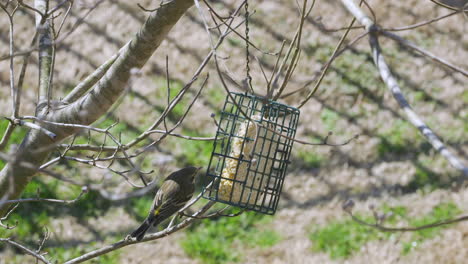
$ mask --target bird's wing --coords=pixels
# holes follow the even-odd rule
[[[175,205],[177,202],[175,198],[177,197],[176,193],[179,192],[180,186],[176,182],[169,180],[170,181],[165,181],[164,183],[158,191],[156,195],[153,203],[153,207],[151,211],[152,216],[156,216],[160,214],[160,212],[164,212],[167,211],[167,207],[171,205]]]

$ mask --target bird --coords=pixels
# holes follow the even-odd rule
[[[142,224],[134,231],[129,235],[138,241],[142,240],[147,230],[152,226],[156,226],[172,215],[177,212],[192,198],[195,188],[194,180],[196,175],[201,168],[202,167],[197,167],[189,166],[172,173],[168,176],[166,178],[156,194],[150,210],[148,216]]]

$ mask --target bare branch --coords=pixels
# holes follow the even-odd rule
[[[443,226],[465,221],[468,221],[468,216],[462,216],[454,219],[450,219],[438,221],[429,224],[413,227],[390,227],[382,225],[384,219],[380,217],[375,211],[373,211],[375,220],[375,223],[370,223],[354,215],[352,211],[352,207],[347,206],[346,203],[351,203],[353,204],[352,200],[348,200],[343,207],[344,211],[349,214],[354,221],[362,225],[377,229],[384,232],[412,232]]]
[[[450,9],[448,10],[459,11],[455,8],[450,6],[435,0],[429,0],[434,3],[435,3],[435,4],[445,8]]]
[[[309,15],[315,5],[315,0],[313,0],[311,6],[307,10],[307,0],[303,0],[303,6],[301,12],[301,20],[293,40],[285,57],[272,83],[271,92],[272,93],[278,88],[277,84],[279,77],[282,73],[283,68],[288,59],[294,46],[294,53],[291,59],[289,66],[287,67],[285,76],[281,85],[277,93],[273,97],[274,102],[281,96],[293,73],[296,67],[298,62],[301,49],[300,43],[301,45],[302,32],[305,20]]]
[[[6,221],[11,213],[19,206],[19,204],[15,204],[17,205],[11,207],[11,209],[7,212],[5,216],[0,218],[0,227],[7,229],[13,229],[17,226],[17,222],[16,221],[15,225],[11,226],[8,224],[3,224],[3,221]]]
[[[181,90],[171,102],[169,106],[164,110],[159,119],[154,122],[146,131],[130,142],[122,146],[122,149],[128,149],[145,139],[154,132],[148,132],[151,131],[155,131],[158,126],[164,121],[166,117],[172,110],[180,101],[183,97],[183,96],[195,81],[206,66],[213,55],[215,50],[211,50],[207,56],[204,59],[198,68],[195,72],[192,78]],[[215,45],[215,48],[219,47],[227,35],[232,31],[230,26],[225,31],[220,37],[218,41]],[[101,148],[97,148],[88,145],[84,146],[69,147],[71,149],[81,149],[94,150],[98,150]],[[104,147],[101,149],[106,150],[114,151],[118,148],[112,147]],[[242,3],[233,14],[233,18],[237,14],[244,3]],[[154,142],[147,146],[143,148],[145,149],[154,145]],[[170,132],[169,133],[165,132],[167,136],[168,135],[175,135]],[[140,150],[139,154],[143,153]]]
[[[404,96],[396,80],[386,62],[380,50],[380,47],[378,41],[378,29],[372,20],[366,16],[362,10],[351,0],[341,0],[351,14],[364,25],[366,29],[369,33],[370,43],[375,64],[378,69],[381,76],[387,87],[406,114],[408,121],[416,127],[426,138],[431,145],[455,168],[459,170],[466,176],[468,176],[468,168],[460,160],[460,159],[447,149],[445,145],[435,134],[422,120],[413,110]]]
[[[63,148],[67,148],[70,150],[80,150],[101,151],[114,151],[118,149],[118,147],[101,145],[102,146],[96,146],[88,144],[62,144],[59,146]],[[189,136],[181,134],[173,133],[168,133],[168,131],[164,130],[149,130],[145,132],[149,134],[149,135],[154,134],[166,134],[169,136],[171,136],[188,140],[201,141],[212,141],[216,139],[215,137],[203,137]],[[126,145],[122,147],[126,148]]]
[[[16,113],[20,114],[19,113],[19,111],[21,103],[22,90],[28,64],[31,53],[29,53],[23,57],[23,61],[21,71],[19,77],[17,88],[17,92],[16,109]],[[31,41],[30,46],[30,47],[34,47],[36,43],[37,39],[37,31],[36,31]]]
[[[15,88],[14,65],[13,59],[12,55],[14,54],[14,28],[13,17],[18,8],[18,5],[16,5],[11,13],[2,5],[0,8],[7,14],[9,21],[9,51],[10,57],[9,68],[10,86],[12,105],[12,116],[15,117],[17,116],[18,107],[17,106],[18,97],[16,88]]]
[[[393,28],[382,28],[383,31],[401,31],[408,30],[431,24],[432,23],[439,21],[446,18],[454,15],[460,13],[460,11],[455,11],[450,13],[436,18],[411,25],[401,27]]]
[[[101,79],[113,64],[119,56],[121,52],[118,52],[96,69],[93,73],[88,76],[74,88],[72,90],[63,100],[63,102],[72,103],[77,100],[83,95],[94,85]]]
[[[74,1],[72,0],[66,0],[61,3],[71,2],[70,3],[64,16],[64,17],[61,22],[54,38],[54,45],[56,45],[56,41],[58,37],[59,36],[60,36],[61,31],[63,27],[64,23],[68,17],[73,6]]]
[[[221,15],[219,15],[209,3],[208,1],[204,0],[202,1],[206,4],[209,9],[210,14],[212,14],[220,20],[224,26],[228,27],[230,30],[243,40],[246,41],[252,47],[258,51],[266,55],[271,55],[275,56],[279,53],[263,51],[264,50],[262,50],[249,40],[248,40],[240,33],[234,28],[231,27]],[[219,28],[221,24],[220,24],[216,26],[218,30]],[[216,22],[213,17],[214,24]],[[220,32],[219,30],[219,34],[223,34]]]
[[[16,247],[20,249],[26,253],[34,257],[38,260],[46,264],[52,264],[52,263],[48,261],[45,257],[31,249],[27,248],[26,246],[14,241],[9,238],[0,238],[0,242],[4,242],[11,245]]]
[[[376,35],[372,34],[370,36],[370,42],[373,52],[374,61],[379,70],[379,72],[383,80],[392,94],[406,114],[409,122],[415,126],[426,138],[432,146],[446,158],[453,167],[463,172],[464,176],[468,176],[468,169],[452,152],[447,149],[445,145],[435,134],[422,120],[413,110],[404,96],[396,80],[392,74],[390,69],[386,63],[384,58],[380,51],[378,40]]]
[[[130,192],[126,193],[111,193],[107,191],[102,188],[95,188],[92,190],[98,191],[101,196],[105,199],[112,201],[120,201],[125,200],[136,197],[140,197],[154,190],[158,185],[157,186],[157,181],[153,181],[146,186],[135,191]]]
[[[139,3],[137,3],[137,6],[141,9],[146,12],[152,12],[156,11],[166,4],[168,4],[163,2],[165,1],[161,1],[160,6],[152,9],[149,9],[144,7]]]
[[[350,23],[345,32],[338,43],[329,59],[325,65],[318,80],[312,89],[303,101],[299,104],[297,108],[302,108],[312,97],[318,89],[320,86],[322,81],[335,58],[339,56],[338,51],[339,51],[341,46],[346,38],[351,29],[352,29],[355,22],[355,18],[353,18]],[[359,37],[358,40],[360,39]]]
[[[47,14],[48,8],[48,1],[42,0],[35,0],[35,5],[38,11],[39,11],[36,15],[36,25],[39,43],[39,81],[38,102],[47,102],[47,106],[49,106],[50,96],[50,87],[52,75],[53,59],[53,49],[51,31],[51,23],[44,14]]]
[[[155,233],[147,235],[140,241],[136,241],[136,239],[131,239],[128,235],[128,237],[115,243],[96,250],[92,251],[81,256],[70,260],[63,264],[70,264],[81,263],[118,249],[126,246],[141,243],[158,239],[165,237],[186,227],[196,221],[195,217],[201,215],[214,205],[215,202],[209,200],[203,207],[193,214],[194,217],[185,219],[185,220],[175,226],[169,227],[162,231]]]
[[[15,126],[13,122],[10,122],[7,127],[7,128],[4,133],[0,142],[0,151],[4,149],[8,143],[10,137],[14,130]]]
[[[44,235],[41,241],[40,242],[40,243],[37,250],[35,251],[37,254],[41,254],[40,253],[44,245],[47,240],[48,239],[49,239],[50,234],[48,229],[47,228],[43,228],[45,229],[44,231]]]
[[[52,15],[54,13],[58,10],[64,5],[69,2],[73,2],[70,5],[74,2],[71,0],[63,0],[63,1],[50,10],[48,10],[47,15],[48,16]]]
[[[399,43],[414,50],[443,65],[448,67],[453,70],[462,74],[467,77],[468,77],[468,71],[445,60],[419,47],[413,43],[407,40],[402,38],[397,35],[390,32],[382,31],[379,30],[383,36],[385,36],[391,39],[395,40]]]
[[[17,204],[29,202],[50,202],[55,203],[72,204],[76,202],[84,195],[88,192],[88,187],[84,186],[81,191],[79,195],[74,199],[70,200],[55,199],[45,198],[28,198],[13,200],[0,201],[0,206],[2,206],[8,204]]]
[[[46,15],[45,17],[45,12],[42,11],[36,8],[24,3],[22,0],[18,0],[18,2],[21,6],[26,8],[32,11],[38,15],[39,15],[41,20],[44,19],[45,19]]]
[[[13,120],[9,118],[5,117],[4,118],[10,121],[10,123],[16,126],[16,125],[30,127],[28,128],[34,129],[40,131],[45,134],[52,139],[55,139],[57,135],[54,133],[50,131],[45,128],[33,123],[22,121],[24,120],[19,119],[15,119]]]
[[[56,45],[65,41],[83,22],[89,15],[90,13],[96,9],[99,5],[105,1],[106,0],[97,0],[92,7],[90,7],[88,11],[73,24],[71,28],[64,37],[63,37],[58,40],[54,40],[51,44]],[[16,52],[12,56],[8,55],[1,57],[0,56],[0,61],[6,60],[13,56],[13,57],[24,56],[28,56],[33,52],[40,50],[37,46],[28,50]],[[35,12],[40,14],[40,11]]]

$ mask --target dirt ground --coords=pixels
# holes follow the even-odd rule
[[[407,255],[401,255],[402,245],[398,239],[370,241],[347,259],[332,259],[327,253],[312,251],[313,243],[309,238],[310,231],[332,221],[349,219],[341,206],[350,197],[356,202],[355,211],[370,214],[369,206],[405,206],[412,217],[426,214],[440,203],[452,202],[463,212],[468,212],[468,188],[455,190],[451,184],[459,174],[435,150],[431,149],[416,129],[404,122],[405,115],[381,80],[373,64],[368,42],[364,38],[336,60],[315,96],[302,108],[297,138],[317,142],[333,130],[330,142],[341,143],[359,133],[360,138],[340,147],[295,145],[279,208],[270,227],[282,234],[282,240],[271,248],[250,248],[245,253],[244,263],[465,263],[468,256],[468,223],[464,222],[445,228],[435,237],[428,239]],[[383,52],[413,108],[455,154],[468,164],[468,103],[467,78],[381,36]],[[156,108],[164,106],[165,55],[169,58],[170,77],[176,82],[187,82],[209,50],[209,41],[197,9],[193,8],[178,23],[138,76],[132,78],[130,90],[114,114],[120,120],[141,131],[157,117]],[[58,88],[53,97],[59,98],[125,44],[143,22],[146,14],[134,4],[127,1],[103,1],[59,48],[57,53],[55,83]],[[304,27],[301,60],[285,92],[295,91],[313,80],[343,33],[325,30],[344,27],[352,20],[340,1],[318,1]],[[273,1],[249,1],[250,9],[255,11],[250,20],[250,39],[261,51],[278,52],[283,40],[290,41],[299,22],[296,1],[277,0]],[[424,27],[396,33],[454,64],[468,69],[468,19],[459,14]],[[380,25],[385,28],[395,28],[422,22],[450,12],[427,1],[394,1],[372,0],[370,4]],[[181,232],[163,239],[122,249],[120,263],[154,263],[155,258],[165,263],[203,263],[187,256],[177,242],[186,235]],[[215,127],[209,115],[222,106],[222,101],[215,99],[212,95],[223,91],[213,64],[209,64],[210,82],[182,128],[196,130],[205,135],[214,135]],[[233,34],[220,49],[221,67],[239,83],[245,78],[245,43]],[[267,73],[271,72],[276,58],[251,48],[253,85],[258,93],[265,93],[265,82],[255,56],[260,59]],[[80,236],[83,241],[92,240],[95,235],[73,219],[60,219],[53,224],[63,239]],[[90,219],[91,224],[106,222],[109,232],[129,229],[136,224],[124,211],[115,211],[98,219]],[[147,157],[156,167],[161,164],[172,166],[183,148],[181,144],[175,146],[160,144],[160,152],[149,153]],[[17,16],[17,50],[26,49],[31,37],[33,18],[27,12]],[[37,69],[33,66],[28,71],[22,114],[32,114],[34,110]],[[0,113],[9,115],[8,64],[3,60],[0,64]],[[0,18],[0,57],[8,53],[7,22],[3,13]],[[429,190],[423,185],[414,188],[409,185],[422,173],[436,176],[435,188]],[[241,2],[230,0],[212,1],[214,9],[227,16]],[[95,1],[77,1],[77,9],[70,14],[70,22],[77,21]],[[296,107],[312,87],[281,101]],[[83,166],[83,176],[103,173]],[[349,41],[363,32],[359,29],[350,32]],[[146,7],[156,6],[156,1],[140,1]],[[63,225],[72,226],[68,234],[60,229]],[[316,157],[312,163],[307,157]],[[32,66],[38,62],[33,57]],[[237,90],[231,82],[230,89]],[[399,149],[391,152],[392,146]]]

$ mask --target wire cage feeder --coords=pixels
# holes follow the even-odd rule
[[[212,154],[204,181],[203,197],[215,201],[266,214],[274,214],[277,208],[284,180],[297,127],[300,110],[274,101],[251,95],[239,93],[231,93],[226,98],[217,131]]]

